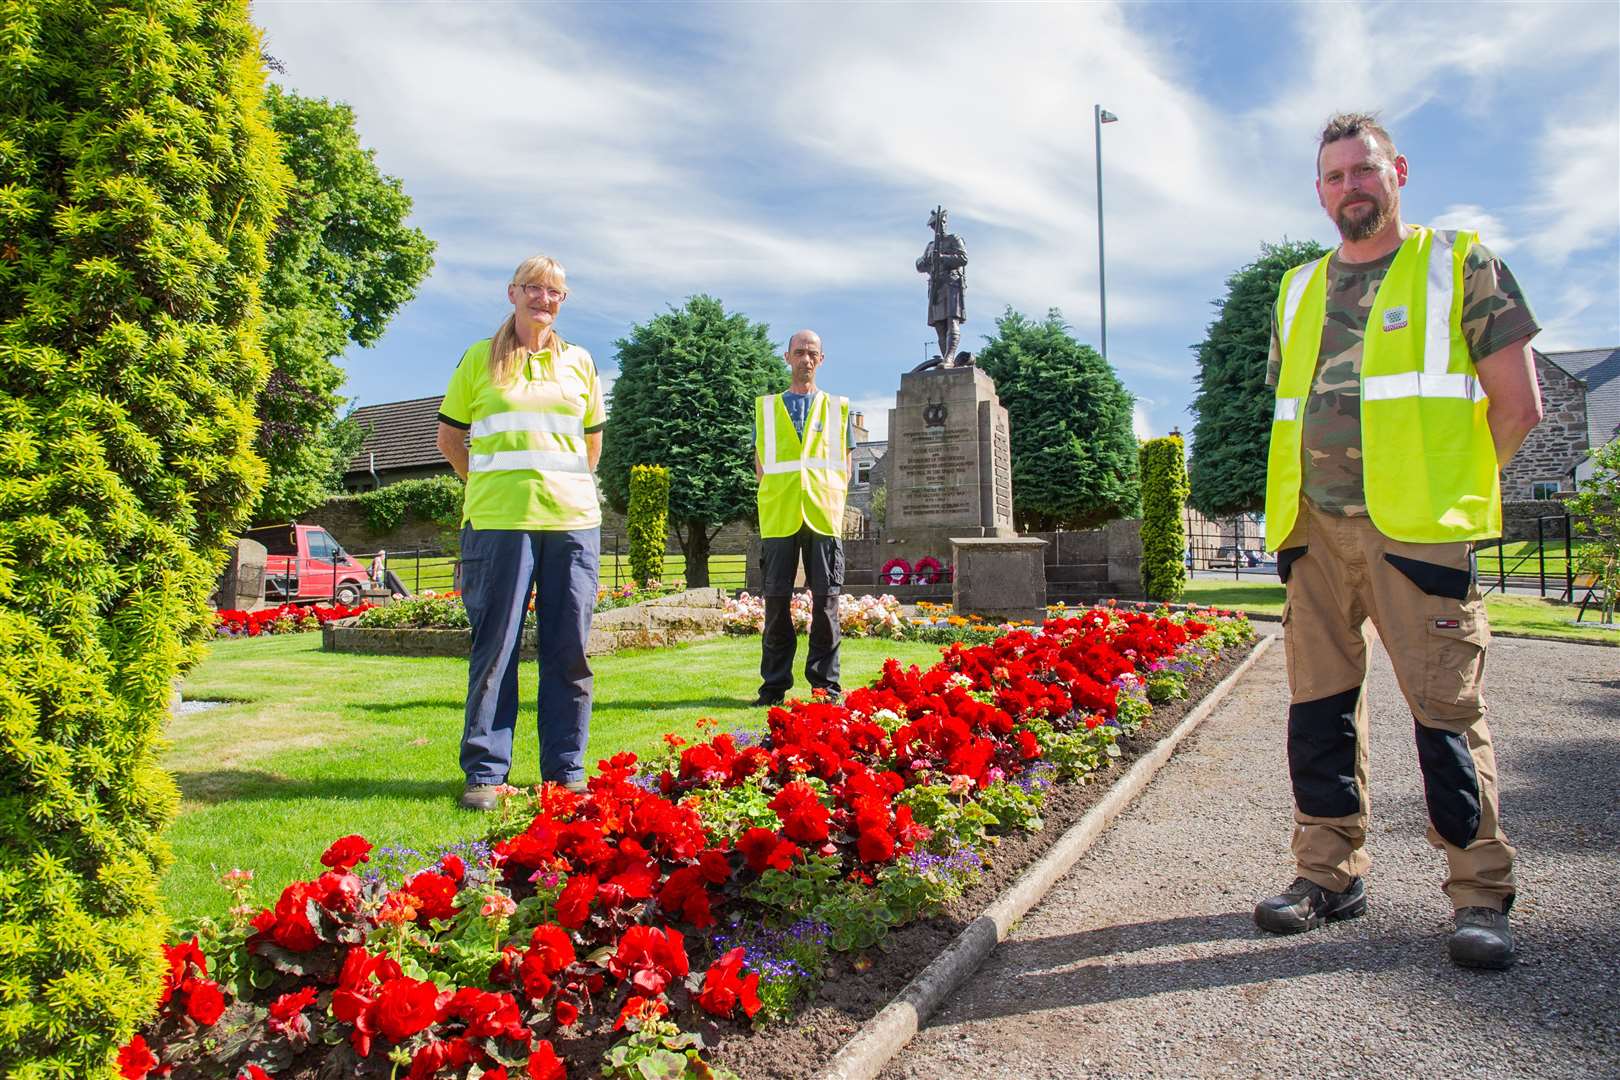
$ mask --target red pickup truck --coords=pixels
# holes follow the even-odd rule
[[[248,530],[242,535],[263,545],[267,551],[264,578],[266,599],[294,602],[336,601],[347,606],[355,604],[362,596],[369,580],[367,567],[354,559],[319,525],[285,524]]]

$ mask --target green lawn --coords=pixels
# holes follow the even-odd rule
[[[1620,631],[1600,628],[1593,623],[1594,615],[1588,610],[1586,625],[1576,626],[1572,622],[1579,608],[1534,597],[1492,595],[1485,598],[1492,631],[1552,636],[1585,641],[1620,641]],[[1269,582],[1236,582],[1218,579],[1198,578],[1189,582],[1185,598],[1189,602],[1276,616],[1281,614],[1285,591],[1281,584]]]
[[[318,857],[333,838],[360,831],[376,844],[429,849],[477,836],[483,819],[453,806],[462,782],[457,760],[466,678],[465,660],[376,657],[321,653],[318,633],[217,642],[184,684],[185,698],[227,700],[231,704],[174,718],[164,763],[175,773],[185,798],[168,837],[176,858],[163,886],[170,913],[181,919],[224,910],[226,894],[213,882],[218,873],[236,866],[255,871],[255,900],[271,903],[285,882],[318,871]],[[694,733],[698,718],[713,717],[724,730],[763,726],[764,710],[749,707],[758,685],[759,637],[724,638],[679,647],[628,652],[593,660],[596,684],[589,762],[626,750],[644,753],[659,746],[664,732]],[[864,685],[877,675],[886,656],[926,665],[939,655],[938,646],[846,638],[841,649],[844,686]],[[525,785],[539,780],[533,706],[538,667],[528,662],[521,672],[523,702],[512,780]]]
[[[407,553],[389,558],[389,567],[410,590],[417,591],[426,589],[445,590],[452,588],[454,559],[448,556],[413,558]],[[710,585],[730,590],[743,588],[745,575],[745,556],[741,554],[719,554],[709,556]],[[631,579],[628,554],[614,555],[611,551],[603,554],[600,566],[600,581],[603,586],[621,584]],[[662,581],[668,582],[686,577],[685,557],[677,554],[665,556]]]

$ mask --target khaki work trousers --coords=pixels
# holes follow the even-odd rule
[[[1416,722],[1415,733],[1430,820],[1428,841],[1445,852],[1450,872],[1443,888],[1456,908],[1482,906],[1506,911],[1514,899],[1513,856],[1499,823],[1496,766],[1481,697],[1489,628],[1473,570],[1471,543],[1413,544],[1385,538],[1367,517],[1329,516],[1302,499],[1298,523],[1278,552],[1278,569],[1288,592],[1283,615],[1290,698],[1287,756],[1296,804],[1292,847],[1299,875],[1331,890],[1342,891],[1370,865],[1364,846],[1369,817],[1368,712],[1363,686],[1368,666],[1368,619],[1381,637]]]

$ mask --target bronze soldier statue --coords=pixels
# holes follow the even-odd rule
[[[965,319],[965,269],[968,260],[963,243],[958,236],[946,232],[947,213],[942,206],[930,213],[929,224],[936,234],[916,263],[918,272],[927,274],[929,279],[929,298],[928,321],[935,329],[940,347],[940,354],[915,370],[921,370],[935,366],[955,367],[972,365],[972,359],[969,353],[956,353]]]

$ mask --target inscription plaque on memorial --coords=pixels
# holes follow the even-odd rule
[[[978,367],[937,368],[903,374],[896,405],[890,416],[889,487],[886,533],[894,541],[919,541],[946,536],[1013,536],[1010,457],[1007,415],[996,396],[993,380]]]

